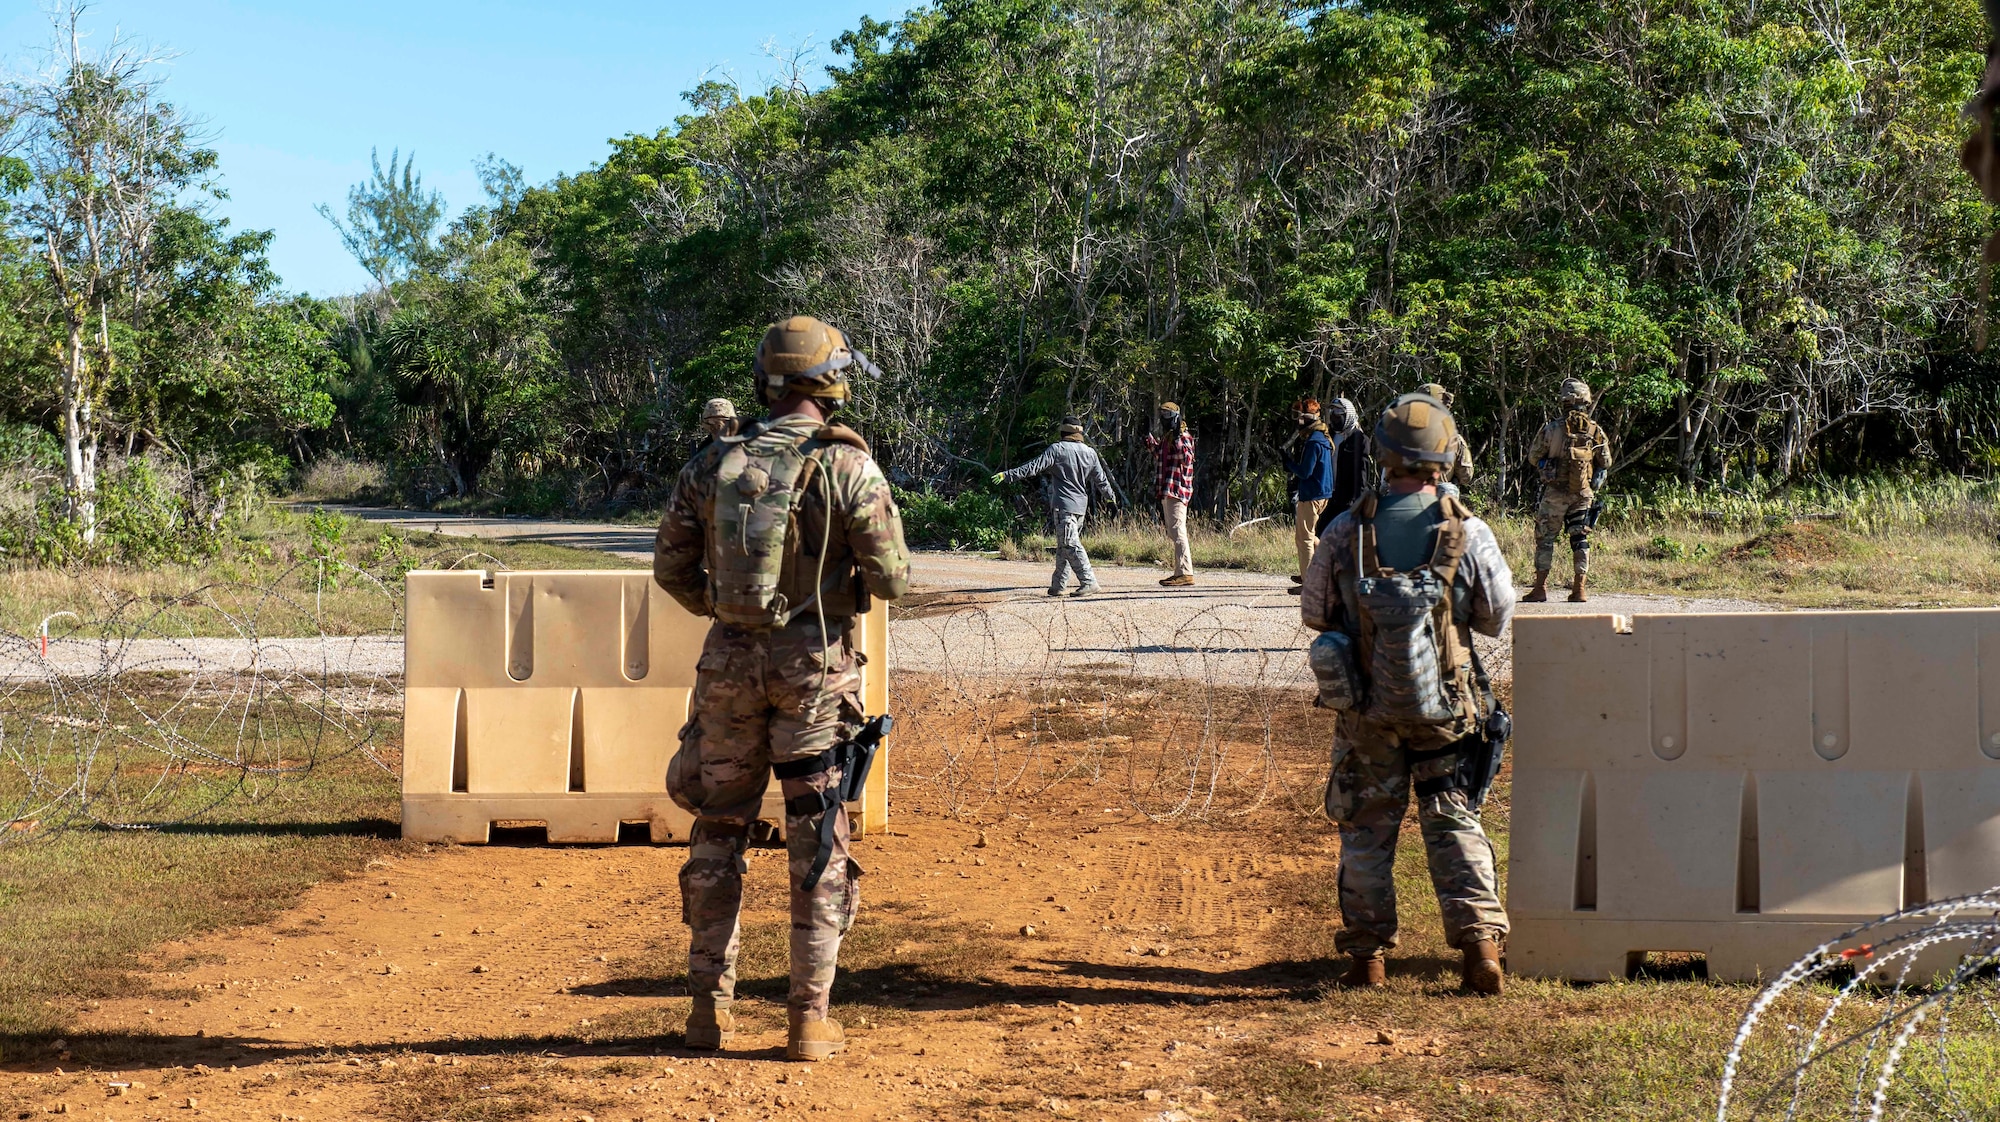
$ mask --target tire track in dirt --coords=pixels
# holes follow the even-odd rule
[[[866,897],[835,1002],[855,1041],[848,1055],[811,1067],[782,1063],[783,854],[754,851],[746,911],[745,1030],[722,1058],[695,1057],[678,1049],[686,933],[678,918],[679,847],[530,848],[441,846],[374,863],[362,875],[320,885],[274,923],[162,946],[152,960],[150,995],[107,1002],[81,1015],[80,1035],[112,1061],[56,1075],[57,1056],[0,1072],[0,1100],[43,1108],[59,1101],[94,1117],[187,1117],[178,1104],[196,1097],[202,1113],[269,1118],[443,1118],[498,1114],[526,1118],[997,1117],[1032,1110],[1063,1116],[1156,1118],[1173,1103],[1201,1107],[1198,1068],[1217,1059],[1211,1036],[1240,1033],[1246,1009],[1289,998],[1297,983],[1262,975],[1276,922],[1266,877],[1310,865],[1243,832],[1160,826],[1077,803],[1088,791],[985,826],[917,815],[899,816],[894,834],[859,841]],[[113,1070],[160,1100],[113,1093]],[[1135,942],[1167,953],[1131,955]]]

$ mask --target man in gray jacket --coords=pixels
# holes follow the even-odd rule
[[[1056,535],[1057,557],[1048,596],[1061,596],[1068,571],[1073,568],[1079,584],[1072,596],[1081,597],[1097,592],[1099,587],[1081,541],[1081,528],[1093,494],[1106,506],[1116,507],[1116,495],[1098,453],[1084,442],[1082,426],[1073,420],[1065,420],[1059,428],[1059,439],[1030,463],[994,475],[991,481],[997,484],[1043,478]]]

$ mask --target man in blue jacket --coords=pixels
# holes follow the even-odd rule
[[[1077,598],[1095,593],[1099,587],[1081,541],[1081,529],[1093,494],[1105,506],[1116,508],[1116,495],[1098,452],[1085,443],[1081,424],[1067,418],[1058,429],[1059,439],[1032,462],[994,475],[991,482],[998,484],[1042,477],[1056,535],[1057,557],[1048,596],[1061,596],[1069,569],[1074,570],[1079,586],[1071,595]]]
[[[1287,461],[1286,467],[1292,478],[1295,506],[1295,541],[1299,567],[1292,579],[1295,586],[1301,583],[1316,551],[1318,522],[1334,491],[1334,450],[1327,426],[1321,420],[1319,402],[1306,398],[1297,408],[1298,435],[1294,438],[1299,448],[1297,459]]]

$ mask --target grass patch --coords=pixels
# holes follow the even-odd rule
[[[395,838],[399,793],[397,781],[361,756],[332,760],[307,777],[260,798],[234,800],[214,819],[150,832],[85,829],[0,847],[0,1060],[11,1060],[67,1031],[86,1002],[135,992],[134,970],[143,951],[165,941],[221,927],[263,922],[283,911],[315,883],[363,867],[370,858],[402,848]],[[78,1054],[88,1055],[89,1042],[75,1041]]]
[[[65,618],[50,621],[53,637],[97,638],[261,635],[265,636],[390,634],[402,630],[402,575],[413,569],[474,568],[543,569],[632,569],[636,563],[600,551],[529,542],[485,541],[397,529],[330,513],[299,513],[271,506],[245,522],[219,558],[202,566],[164,566],[148,569],[117,566],[0,570],[0,630],[30,637],[53,612],[70,611],[83,618],[81,624]]]

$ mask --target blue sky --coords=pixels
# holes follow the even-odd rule
[[[814,48],[813,74],[836,60],[828,45],[866,14],[885,20],[901,14],[913,1],[761,0],[749,4],[610,0],[565,4],[519,0],[296,0],[100,0],[85,22],[100,45],[117,32],[177,53],[165,71],[167,96],[208,121],[231,197],[220,209],[239,226],[277,231],[272,258],[287,288],[326,295],[358,289],[368,279],[313,207],[323,202],[342,212],[348,186],[367,177],[370,147],[414,153],[427,185],[442,190],[453,212],[481,198],[472,162],[489,151],[521,166],[532,183],[586,168],[603,157],[607,138],[666,126],[686,108],[680,96],[711,70],[753,84],[779,70],[764,48]],[[50,28],[39,0],[0,0],[0,47],[9,73],[39,69]]]

